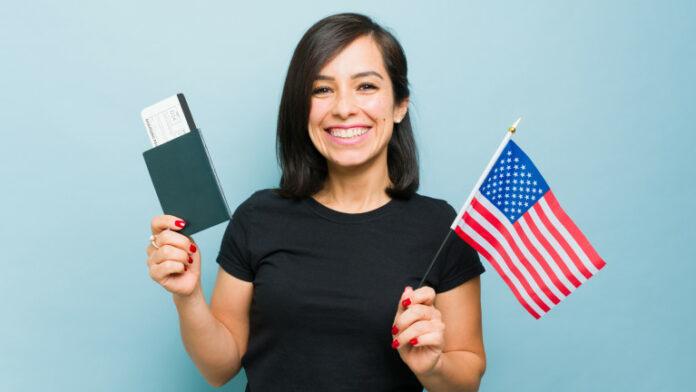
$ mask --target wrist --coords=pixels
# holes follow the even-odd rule
[[[430,369],[422,373],[417,375],[420,378],[433,378],[438,377],[442,374],[445,358],[443,352],[438,358],[434,366]]]
[[[197,285],[194,289],[190,294],[186,294],[172,293],[172,297],[174,302],[177,307],[183,306],[200,301],[202,298],[204,302],[204,296],[200,285]]]

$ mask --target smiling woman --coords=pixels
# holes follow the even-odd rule
[[[153,219],[148,261],[151,277],[172,293],[180,318],[180,328],[184,345],[205,378],[213,385],[223,385],[243,367],[248,380],[247,391],[419,391],[476,391],[485,370],[485,355],[482,338],[479,275],[485,271],[475,251],[463,241],[449,242],[426,281],[427,286],[414,290],[457,212],[446,201],[417,194],[419,176],[416,148],[408,113],[409,97],[406,58],[394,36],[362,14],[338,14],[320,20],[306,32],[296,48],[289,67],[280,105],[277,129],[277,146],[282,175],[279,188],[259,190],[238,206],[224,234],[217,259],[220,267],[210,306],[206,304],[200,284],[201,251],[186,237],[176,232],[186,223],[174,216],[161,216]]]

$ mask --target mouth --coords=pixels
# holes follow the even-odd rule
[[[327,134],[331,136],[331,139],[345,145],[346,142],[356,142],[362,140],[368,133],[372,128],[372,127],[362,124],[355,124],[357,125],[339,126],[334,126],[323,129]]]
[[[324,130],[332,136],[337,137],[343,139],[350,139],[356,137],[361,136],[365,134],[372,128],[364,125],[357,125],[359,126],[343,127],[335,127],[325,128]]]

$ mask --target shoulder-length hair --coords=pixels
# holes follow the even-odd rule
[[[326,17],[316,23],[306,31],[296,47],[289,65],[284,85],[278,113],[276,146],[278,162],[282,172],[278,192],[282,197],[298,199],[306,198],[321,190],[328,174],[327,161],[314,146],[308,134],[308,121],[311,105],[311,94],[313,82],[323,66],[358,37],[371,36],[381,51],[384,64],[392,83],[395,105],[410,97],[407,75],[407,63],[402,46],[392,34],[366,16],[353,13],[343,13]],[[408,112],[400,123],[396,124],[387,148],[388,172],[392,185],[384,190],[391,198],[409,199],[419,187],[419,169],[416,145]]]

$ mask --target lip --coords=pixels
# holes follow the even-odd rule
[[[359,143],[368,137],[373,129],[373,127],[366,124],[339,124],[337,125],[333,125],[324,129],[327,136],[331,141],[337,144],[346,145],[351,145]],[[341,138],[331,135],[330,130],[336,128],[340,129],[359,128],[368,128],[368,131],[363,134],[359,136],[348,139]]]

